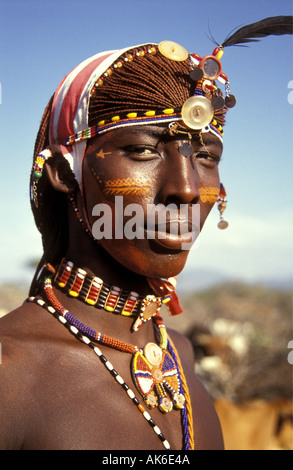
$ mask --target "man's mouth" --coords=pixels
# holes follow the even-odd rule
[[[199,224],[196,224],[192,218],[186,217],[181,217],[176,214],[172,214],[168,217],[166,222],[152,223],[146,224],[144,228],[146,239],[153,240],[157,243],[165,248],[173,250],[179,250],[190,249],[199,234]]]
[[[153,240],[158,244],[165,248],[178,251],[186,249],[190,249],[195,240],[197,235],[196,232],[189,232],[182,234],[178,235],[166,232],[152,231],[146,230],[145,233],[147,239]]]

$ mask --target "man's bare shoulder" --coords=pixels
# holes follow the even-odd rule
[[[54,366],[58,357],[62,357],[61,348],[56,347],[58,343],[59,331],[55,326],[54,319],[36,304],[25,302],[23,305],[9,313],[0,319],[0,342],[1,350],[0,373],[0,420],[2,424],[0,428],[0,449],[18,449],[23,447],[33,429],[37,432],[42,411],[40,405],[42,398],[48,388],[48,374],[52,374],[52,380],[56,382],[54,374]]]
[[[188,362],[192,365],[194,364],[194,356],[192,343],[190,341],[186,336],[173,329],[168,329],[168,334],[176,349],[181,359]]]
[[[24,411],[27,407],[28,403],[28,378],[30,374],[28,374],[28,366],[31,365],[31,357],[28,361],[28,356],[25,346],[29,332],[33,329],[28,319],[32,314],[34,308],[25,303],[24,305],[7,314],[0,319],[0,345],[1,349],[0,366],[0,420],[2,424],[0,432],[0,449],[18,449],[22,447],[24,432],[24,425],[20,417],[25,415]]]
[[[39,315],[40,309],[34,302],[30,302],[26,299],[24,299],[23,303],[16,308],[11,311],[0,318],[0,337],[4,335],[11,336],[17,336],[22,332],[26,333],[26,331],[32,331],[31,322],[38,324],[41,316]]]
[[[2,354],[2,360],[0,373],[10,375],[15,374],[27,383],[29,377],[38,377],[45,368],[50,366],[54,361],[60,357],[62,351],[67,351],[71,346],[72,339],[54,318],[46,310],[42,308],[34,302],[24,302],[23,305],[9,313],[0,319],[0,339]],[[64,337],[69,340],[64,342]]]
[[[2,353],[2,371],[7,368],[8,363],[14,362],[15,366],[18,362],[18,354],[20,349],[24,352],[24,346],[30,336],[34,336],[34,323],[38,324],[39,322],[37,311],[37,306],[31,303],[25,302],[22,305],[1,318],[0,319],[0,338]]]
[[[0,338],[2,357],[1,372],[13,373],[19,367],[18,375],[22,375],[22,371],[26,371],[36,365],[40,360],[41,355],[44,362],[44,355],[42,354],[45,350],[44,345],[49,342],[52,337],[58,336],[58,328],[57,333],[54,331],[54,323],[46,311],[34,303],[30,302],[25,302],[20,307],[10,312],[0,319]]]

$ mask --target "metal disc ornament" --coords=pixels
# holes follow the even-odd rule
[[[178,61],[185,61],[188,57],[189,56],[187,50],[182,46],[172,41],[162,41],[158,46],[160,53],[167,58],[171,60]]]
[[[195,68],[191,70],[190,74],[190,78],[194,81],[198,81],[202,79],[203,77],[203,70],[199,67],[195,67]]]
[[[219,95],[217,96],[213,96],[211,103],[214,109],[220,109],[224,107],[225,103],[225,101],[223,97]]]
[[[221,219],[218,224],[219,225],[217,225],[219,229],[224,230],[229,226],[229,223],[223,219]]]
[[[181,114],[183,122],[190,128],[195,129],[201,129],[208,125],[211,121],[213,119],[214,109],[210,101],[206,97],[200,96],[193,96],[188,98],[183,105]]]
[[[236,99],[234,95],[227,95],[225,98],[225,105],[229,108],[233,108],[236,104]]]
[[[188,142],[186,142],[181,145],[178,146],[178,150],[181,155],[185,157],[189,157],[192,153],[193,152],[193,148],[191,144]]]

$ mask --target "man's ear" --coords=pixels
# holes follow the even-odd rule
[[[78,184],[72,171],[67,161],[61,153],[54,153],[52,158],[48,159],[46,163],[46,168],[47,176],[53,188],[57,191],[63,192],[67,194],[74,192]]]

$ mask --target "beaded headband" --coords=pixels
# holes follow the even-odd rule
[[[138,125],[161,124],[180,121],[182,120],[181,110],[171,108],[163,110],[157,116],[155,111],[147,111],[144,113],[128,113],[125,117],[115,116],[106,124],[104,120],[93,126],[69,136],[67,140],[64,142],[64,146],[68,146],[83,140],[89,139],[115,129]],[[200,130],[204,133],[210,132],[217,136],[222,142],[223,132],[223,127],[214,119],[207,125]]]

